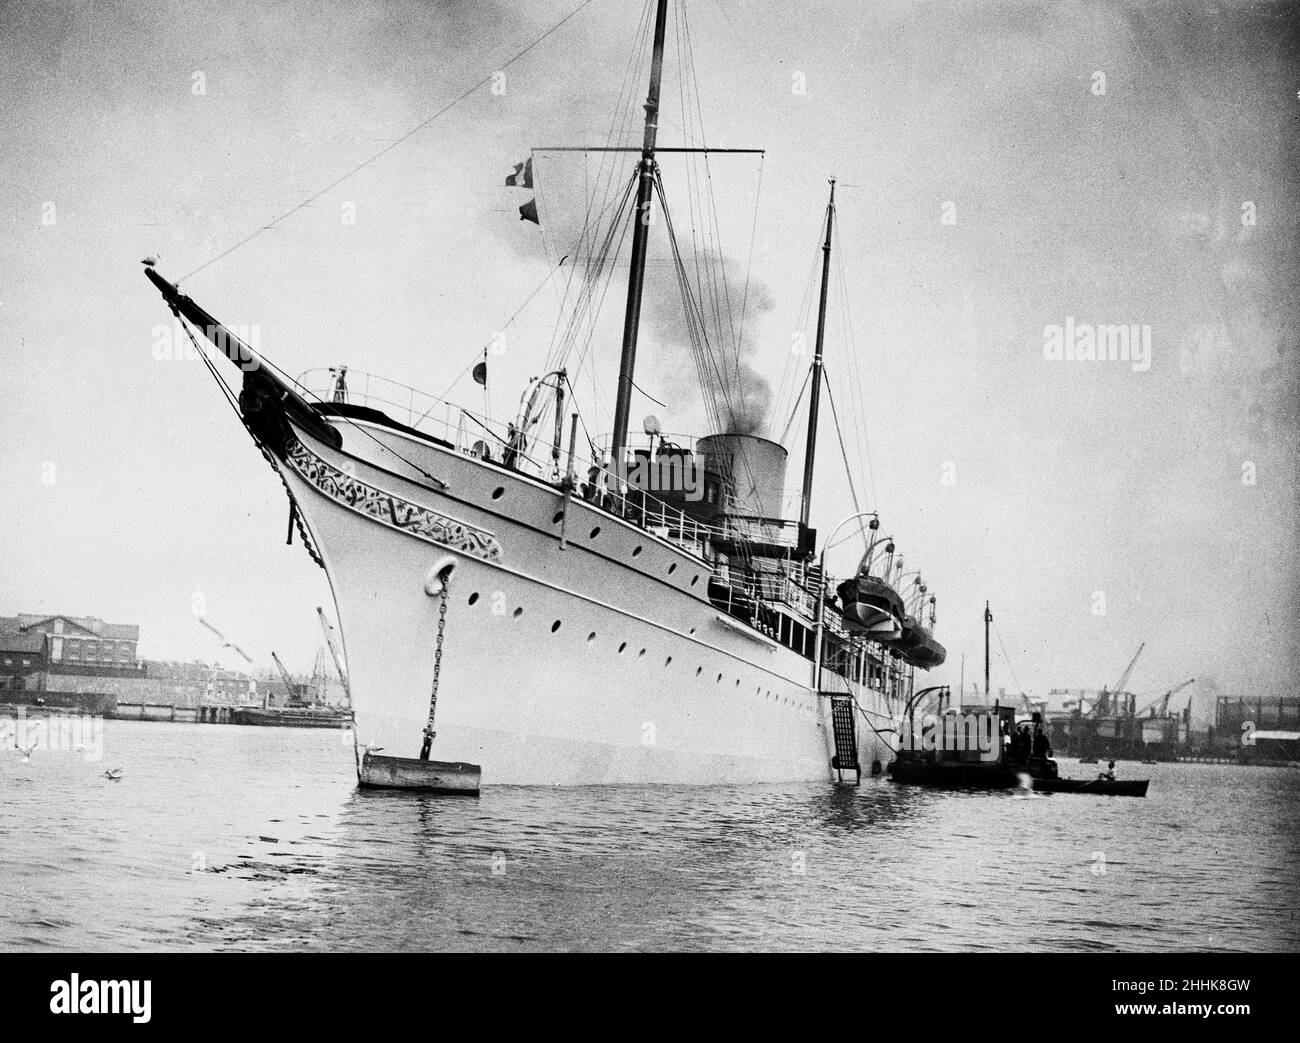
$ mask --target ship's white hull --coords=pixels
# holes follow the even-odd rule
[[[335,599],[361,742],[392,756],[417,757],[428,715],[441,595],[427,593],[433,570],[452,559],[432,758],[481,764],[484,784],[706,783],[830,779],[834,747],[827,701],[814,693],[809,660],[722,615],[706,600],[708,566],[673,545],[573,497],[568,506],[565,550],[560,546],[562,495],[544,483],[378,425],[338,421],[344,448],[337,451],[303,432],[281,469],[325,566]],[[888,748],[870,727],[858,724],[862,766],[889,759]],[[880,692],[854,685],[856,699],[878,729],[890,726]]]

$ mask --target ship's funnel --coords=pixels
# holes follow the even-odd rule
[[[730,498],[726,507],[727,513],[756,518],[779,519],[783,517],[783,502],[788,452],[781,444],[757,436],[736,434],[717,434],[700,438],[696,443],[696,452],[705,456],[706,470],[714,470],[723,476],[725,491]]]

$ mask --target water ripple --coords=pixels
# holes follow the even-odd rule
[[[935,792],[867,779],[859,789],[797,786],[490,788],[477,801],[355,791],[351,755],[333,733],[108,722],[105,754],[125,771],[117,784],[74,755],[49,754],[26,763],[0,753],[0,903],[0,949],[220,950],[774,950],[1293,951],[1300,943],[1294,863],[1300,846],[1300,772],[1172,764],[1140,767],[1154,781],[1146,800]]]

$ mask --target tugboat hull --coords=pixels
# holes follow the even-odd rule
[[[1150,780],[1065,779],[1055,776],[1055,763],[1050,761],[1019,767],[999,763],[991,764],[950,762],[944,763],[921,758],[900,758],[891,763],[888,772],[895,783],[955,789],[1024,789],[1026,781],[1034,792],[1090,794],[1094,795],[1146,797]]]

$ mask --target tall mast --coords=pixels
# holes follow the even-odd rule
[[[992,619],[992,615],[989,606],[989,602],[986,600],[986,607],[984,616],[985,628],[985,661],[984,665],[985,685],[985,695],[986,701],[990,694],[990,665],[989,642],[989,629]]]
[[[823,265],[814,357],[812,367],[808,425],[804,463],[800,522],[805,528],[809,520],[819,412],[820,389],[823,365],[823,352],[834,212],[834,197],[835,181],[832,177],[830,181],[830,197],[827,208],[825,241],[823,247]]]
[[[655,155],[666,21],[667,0],[658,0],[654,37],[649,91],[645,108],[646,116],[641,160],[638,169],[638,187],[634,223],[631,261],[618,384],[617,388],[612,448],[614,467],[621,467],[627,436],[644,277],[655,166]]]

